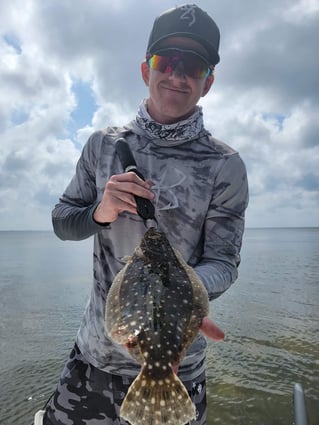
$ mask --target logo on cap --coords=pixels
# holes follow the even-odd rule
[[[186,5],[181,7],[181,8],[184,12],[179,19],[184,20],[190,19],[192,21],[190,21],[188,26],[191,27],[196,21],[195,11],[196,5]]]

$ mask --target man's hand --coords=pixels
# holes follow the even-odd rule
[[[211,321],[209,317],[204,317],[204,319],[203,319],[200,327],[200,331],[206,336],[211,339],[215,341],[220,341],[224,339],[224,332],[215,324]]]
[[[116,220],[121,212],[127,211],[134,214],[137,214],[134,195],[151,200],[153,200],[155,195],[151,190],[152,184],[151,180],[144,181],[133,172],[128,172],[121,174],[113,175],[106,184],[102,199],[95,211],[93,215],[94,220],[99,223],[110,223]]]

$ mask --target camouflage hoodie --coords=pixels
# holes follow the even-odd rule
[[[122,213],[118,219],[109,225],[98,225],[93,218],[93,213],[102,197],[106,182],[114,174],[124,172],[114,148],[116,139],[123,136],[129,144],[139,169],[145,177],[154,183],[153,190],[156,195],[155,205],[158,222],[173,246],[179,250],[184,258],[195,270],[204,284],[211,300],[226,291],[237,278],[237,270],[240,260],[239,256],[244,228],[244,214],[248,201],[247,177],[244,164],[237,152],[211,136],[202,123],[201,109],[197,109],[196,122],[189,121],[188,131],[174,127],[174,134],[170,135],[170,128],[151,122],[141,114],[124,128],[109,128],[93,133],[84,148],[76,168],[76,173],[52,213],[54,231],[62,240],[80,240],[94,235],[94,271],[92,291],[77,336],[77,343],[84,357],[94,366],[110,373],[135,376],[141,367],[131,358],[126,349],[112,342],[106,334],[104,323],[106,297],[114,276],[124,265],[124,257],[132,254],[146,230],[141,217],[128,213]],[[190,348],[179,369],[181,379],[189,380],[203,372],[206,340],[200,334]]]

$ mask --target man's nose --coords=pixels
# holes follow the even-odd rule
[[[185,73],[184,65],[182,61],[179,61],[172,69],[172,70],[170,73],[169,77],[180,78],[185,79],[186,74]]]

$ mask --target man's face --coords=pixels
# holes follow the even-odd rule
[[[179,63],[170,73],[161,72],[150,68],[147,62],[142,62],[142,76],[145,83],[149,88],[149,98],[147,104],[148,112],[153,119],[158,122],[167,124],[176,122],[189,117],[194,111],[197,103],[201,97],[206,95],[210,88],[214,79],[213,75],[203,78],[198,79],[189,77],[184,71],[183,62]],[[172,37],[163,41],[160,47],[162,49],[170,47],[189,49],[205,55],[205,50],[200,44],[193,40],[187,38],[177,37]]]

